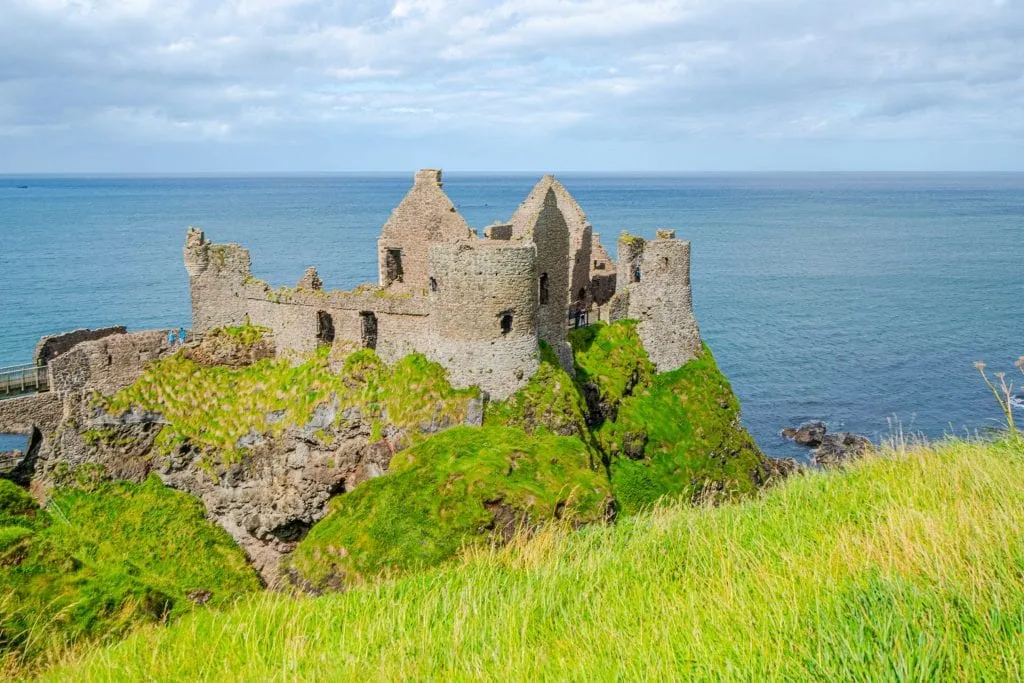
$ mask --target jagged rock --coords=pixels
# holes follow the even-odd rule
[[[243,340],[217,330],[205,336],[198,344],[189,345],[183,352],[185,357],[200,365],[207,366],[223,366],[236,368],[250,365],[262,359],[274,358],[276,351],[274,339],[269,333],[264,333],[256,340]]]
[[[25,456],[24,452],[17,450],[0,452],[0,478],[4,478],[16,469],[19,464],[24,460]]]
[[[813,448],[819,446],[826,433],[826,425],[820,421],[813,421],[802,424],[798,428],[788,427],[783,429],[781,433],[783,437],[791,439],[797,444]]]
[[[848,432],[842,432],[833,434],[826,434],[823,438],[821,443],[812,455],[812,463],[824,467],[835,467],[860,457],[872,449],[872,443],[866,437]]]

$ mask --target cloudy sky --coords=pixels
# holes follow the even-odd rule
[[[1024,0],[0,0],[0,172],[182,172],[400,170],[429,165],[455,170],[1024,170]]]

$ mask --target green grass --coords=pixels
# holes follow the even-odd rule
[[[459,563],[311,600],[264,594],[224,614],[196,613],[165,629],[144,627],[119,644],[89,652],[44,676],[46,680],[568,680],[1021,680],[1024,670],[1024,452],[1019,445],[952,443],[864,460],[845,471],[799,476],[757,498],[715,508],[678,505],[650,510],[612,526],[591,526],[575,533],[556,526],[500,549],[479,547]]]
[[[557,357],[548,344],[540,341],[540,362],[538,370],[525,386],[504,401],[490,403],[485,414],[485,425],[516,427],[532,435],[538,430],[565,436],[574,435],[589,439],[589,434],[586,423],[586,405],[573,380],[562,368]]]
[[[692,499],[713,491],[717,496],[732,497],[752,494],[768,478],[764,470],[764,456],[741,424],[739,404],[727,380],[717,367],[709,349],[705,346],[698,357],[675,371],[660,374],[620,401],[616,420],[605,422],[597,432],[597,440],[609,457],[612,485],[624,513],[630,514],[654,503],[664,495]]]
[[[465,548],[515,531],[515,526],[529,527],[558,517],[579,524],[603,520],[612,497],[606,477],[592,470],[590,454],[578,439],[548,435],[526,436],[521,430],[499,427],[456,427],[437,435],[422,444],[395,454],[388,475],[369,480],[352,491],[333,499],[330,514],[318,523],[285,561],[284,570],[301,586],[315,590],[345,588],[375,576],[429,567],[449,559]]]
[[[94,639],[114,640],[139,623],[164,622],[192,610],[197,596],[202,595],[209,606],[222,607],[261,587],[257,576],[226,532],[205,519],[203,505],[190,496],[167,488],[154,477],[141,484],[103,484],[88,490],[73,488],[56,491],[46,510],[40,510],[27,494],[8,481],[0,480],[0,651],[0,669],[41,663],[67,646]]]
[[[357,408],[365,421],[391,425],[404,431],[412,444],[425,438],[422,428],[437,424],[458,424],[464,421],[469,400],[480,394],[476,389],[454,390],[448,382],[443,368],[417,353],[406,357],[389,368],[371,350],[363,349],[347,357],[341,373],[331,371],[326,348],[299,364],[267,359],[239,368],[201,366],[179,353],[151,364],[137,382],[110,398],[96,397],[97,404],[114,416],[134,408],[160,414],[170,423],[162,429],[156,440],[157,449],[166,453],[186,441],[203,450],[214,463],[240,461],[244,450],[237,442],[252,432],[278,438],[288,428],[308,425],[316,408],[337,398],[339,405],[336,423],[341,424],[345,408]],[[88,435],[91,439],[103,438],[101,431]]]

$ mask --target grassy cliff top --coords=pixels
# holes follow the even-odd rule
[[[225,614],[194,614],[165,629],[145,627],[119,644],[93,652],[46,676],[46,680],[277,680],[419,679],[548,680],[554,679],[889,680],[1020,680],[1024,675],[1024,582],[1024,450],[1020,445],[951,443],[868,459],[843,472],[809,474],[787,482],[757,498],[718,508],[677,505],[649,511],[611,526],[596,526],[574,533],[555,527],[499,550],[480,548],[461,563],[321,598],[301,600],[266,594]]]
[[[169,489],[154,477],[139,485],[123,483],[57,490],[46,509],[39,509],[28,495],[9,481],[0,480],[0,643],[0,670],[60,652],[64,646],[97,638],[116,639],[138,623],[165,622],[193,609],[199,603],[221,608],[261,585],[242,553],[225,531],[206,519],[202,504],[191,496]]]
[[[411,442],[422,438],[418,427],[438,422],[456,424],[464,422],[469,401],[479,395],[478,389],[453,390],[442,367],[419,354],[409,355],[391,366],[382,363],[373,351],[365,348],[348,356],[340,373],[331,370],[326,348],[296,366],[285,360],[265,359],[241,368],[199,365],[180,353],[150,364],[137,382],[109,398],[96,397],[103,409],[116,416],[133,408],[159,414],[170,423],[158,435],[157,447],[169,450],[185,440],[228,461],[241,457],[239,441],[253,432],[278,437],[289,427],[303,427],[310,422],[317,407],[337,401],[336,423],[343,421],[346,409],[356,408],[361,418],[377,426],[384,423],[406,430]],[[255,333],[233,333],[247,339]]]

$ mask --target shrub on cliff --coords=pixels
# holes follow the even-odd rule
[[[101,484],[89,490],[75,488],[58,490],[45,510],[39,509],[28,495],[8,481],[0,480],[0,585],[4,588],[0,603],[0,662],[8,667],[29,662],[43,655],[56,655],[66,645],[96,638],[115,639],[139,623],[166,621],[192,609],[195,605],[226,606],[240,596],[260,589],[259,581],[244,556],[225,531],[205,519],[202,504],[185,494],[168,489],[155,477],[141,484]]]
[[[286,560],[286,570],[295,583],[312,590],[337,589],[376,575],[433,566],[454,556],[466,546],[509,538],[519,527],[528,527],[559,518],[579,525],[605,519],[610,510],[611,494],[605,477],[591,469],[589,453],[578,439],[545,434],[525,435],[521,430],[501,427],[458,427],[441,433],[419,445],[396,454],[389,472],[333,499],[329,515],[319,522]]]

